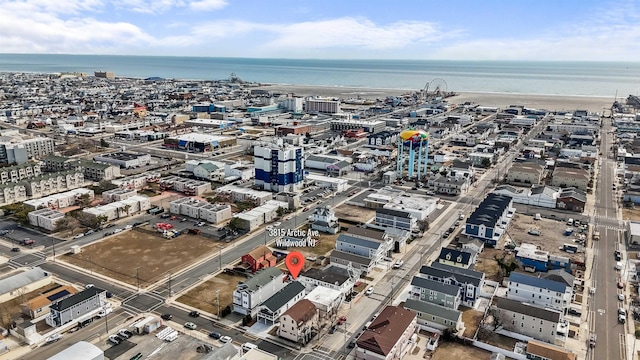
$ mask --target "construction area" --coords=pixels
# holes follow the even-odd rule
[[[217,251],[220,244],[202,236],[191,234],[183,234],[177,237],[169,239],[163,238],[162,233],[135,228],[112,236],[102,241],[83,247],[80,253],[74,254],[66,254],[58,259],[83,268],[92,273],[97,273],[113,279],[144,288],[163,278],[168,272],[176,272],[204,258]]]

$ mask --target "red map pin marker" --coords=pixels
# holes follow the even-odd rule
[[[285,263],[294,281],[298,276],[303,268],[304,264],[304,257],[302,253],[296,252],[291,252],[286,256]]]

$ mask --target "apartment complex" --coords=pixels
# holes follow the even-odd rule
[[[255,181],[255,185],[262,187],[265,190],[279,192],[294,192],[302,188],[304,177],[304,163],[303,150],[301,147],[286,145],[280,139],[278,143],[265,143],[254,146]]]

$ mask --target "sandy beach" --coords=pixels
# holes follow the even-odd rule
[[[450,103],[460,104],[470,102],[484,106],[507,107],[511,105],[522,105],[529,108],[542,109],[556,111],[582,109],[602,113],[604,109],[610,109],[614,99],[605,97],[567,96],[554,95],[485,93],[471,92],[465,92],[446,99]],[[374,89],[354,87],[341,87],[298,85],[274,85],[260,86],[259,88],[279,93],[292,93],[298,96],[312,96],[333,97],[345,99],[354,98],[383,99],[387,96],[396,96],[417,91],[417,89]]]

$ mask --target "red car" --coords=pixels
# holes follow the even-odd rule
[[[305,212],[309,210],[308,206],[307,208],[306,206],[303,210],[303,212]]]
[[[346,322],[347,320],[346,316],[341,316],[338,320],[337,324],[340,325]]]

